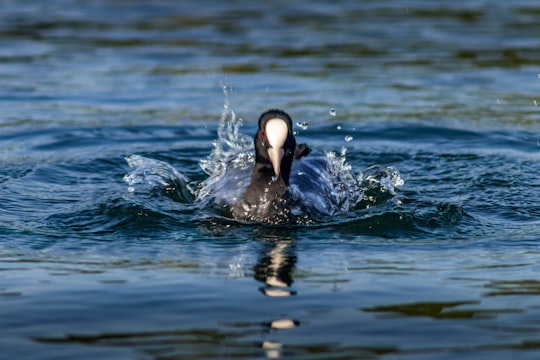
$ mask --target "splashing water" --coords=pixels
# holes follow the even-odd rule
[[[229,160],[239,154],[243,161],[248,161],[253,155],[247,157],[243,156],[246,151],[251,149],[253,140],[249,137],[240,133],[240,129],[242,125],[242,119],[237,117],[235,112],[229,108],[228,94],[227,87],[223,85],[223,89],[225,100],[219,122],[217,133],[219,138],[213,141],[214,149],[206,159],[201,159],[199,163],[203,171],[209,175],[216,175],[224,171],[227,163],[224,159]]]
[[[358,202],[357,207],[364,208],[369,208],[385,200],[393,197],[397,195],[396,188],[403,185],[404,183],[397,168],[391,166],[387,167],[383,167],[379,165],[373,165],[364,170],[358,177],[359,188],[362,195]],[[397,199],[397,203],[399,203],[400,199]]]
[[[303,130],[307,130],[309,125],[308,122],[298,122],[295,124]]]
[[[241,133],[242,121],[229,106],[227,88],[223,86],[225,101],[219,122],[216,139],[213,143],[214,148],[207,158],[199,160],[200,168],[207,174],[208,178],[196,186],[192,186],[186,176],[180,173],[170,165],[164,162],[135,155],[126,158],[130,167],[135,168],[123,178],[128,184],[128,191],[152,191],[159,188],[168,196],[179,202],[192,202],[200,207],[215,210],[228,217],[232,217],[231,210],[243,194],[250,182],[254,161],[254,152],[252,138]],[[292,197],[291,211],[295,216],[295,222],[301,224],[310,224],[326,217],[347,213],[354,210],[366,209],[396,196],[396,188],[404,184],[397,168],[374,165],[356,175],[346,157],[347,148],[343,147],[340,154],[333,152],[327,152],[322,156],[310,156],[294,161],[291,171],[289,191]]]
[[[128,183],[128,192],[132,193],[139,192],[143,192],[147,194],[161,190],[167,196],[177,201],[186,203],[193,201],[194,197],[192,192],[188,184],[189,180],[184,175],[180,173],[173,167],[165,162],[153,159],[146,158],[138,155],[132,155],[125,158],[129,166],[135,169],[122,178]]]

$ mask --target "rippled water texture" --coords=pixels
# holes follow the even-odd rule
[[[1,355],[13,359],[194,359],[227,358],[353,359],[537,359],[540,355],[540,235],[539,126],[540,4],[535,0],[460,0],[451,2],[420,0],[293,2],[206,1],[195,4],[171,1],[52,1],[4,1],[0,3],[0,340]],[[197,201],[202,182],[221,164],[218,154],[255,133],[258,114],[271,107],[282,108],[292,115],[298,142],[308,142],[315,156],[331,157],[337,169],[346,170],[345,196],[358,202],[347,211],[301,223],[278,226],[242,224]]]

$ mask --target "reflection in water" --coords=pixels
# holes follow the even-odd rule
[[[270,334],[276,331],[290,330],[297,327],[300,323],[294,320],[286,318],[281,318],[272,321],[264,326],[266,326]],[[266,340],[262,342],[261,347],[265,352],[267,358],[275,359],[281,357],[283,348],[284,347],[282,343],[274,340]]]
[[[262,310],[247,321],[237,321],[225,316],[215,318],[213,327],[199,327],[195,324],[187,322],[174,324],[154,329],[129,330],[94,332],[84,329],[79,332],[67,332],[58,336],[50,335],[32,337],[35,341],[45,344],[81,344],[100,347],[121,347],[133,349],[136,353],[152,359],[183,359],[195,354],[203,354],[202,358],[256,358],[265,357],[269,359],[283,358],[285,351],[299,353],[312,351],[307,347],[289,346],[278,340],[283,332],[288,332],[300,325],[300,321],[290,317],[285,313],[281,312],[275,317]],[[257,290],[269,298],[277,309],[286,296],[295,295],[296,291],[291,289],[297,256],[295,250],[295,242],[292,237],[283,235],[283,229],[255,229],[255,239],[250,243],[258,248],[256,264],[252,263],[253,277],[264,284],[262,288],[257,285],[253,287],[254,298],[264,297]],[[245,231],[245,227],[235,228],[232,222],[229,227],[221,226],[221,234],[227,233],[229,235],[235,231]],[[237,303],[231,304],[231,299],[221,298],[225,307],[238,308]],[[220,227],[207,226],[206,231],[216,231]],[[174,300],[160,297],[160,303]],[[184,312],[177,307],[173,306],[180,313]],[[165,311],[166,307],[160,307],[160,311]],[[202,220],[199,225],[202,229]],[[238,266],[242,267],[242,262]]]
[[[298,322],[290,319],[279,319],[271,322],[270,327],[275,330],[282,330],[291,329],[295,327],[299,324]]]
[[[272,231],[267,229],[258,232],[258,239],[263,241],[263,250],[260,255],[257,263],[254,267],[254,278],[266,285],[259,289],[265,295],[269,297],[286,297],[298,294],[290,288],[293,283],[293,273],[297,259],[294,249],[294,241],[291,237],[277,231]],[[267,358],[272,359],[281,358],[283,346],[280,342],[272,341],[264,341],[261,346],[265,353]],[[280,318],[272,321],[269,325],[270,331],[277,331],[293,329],[299,325],[299,322],[288,318]]]
[[[464,319],[493,318],[502,313],[515,312],[507,309],[499,310],[494,309],[488,310],[462,308],[464,307],[478,305],[480,301],[457,301],[455,302],[422,302],[406,304],[400,304],[381,306],[377,306],[369,308],[363,308],[362,311],[369,312],[389,314],[393,314],[401,316],[418,317],[429,317],[435,319]]]
[[[292,274],[296,261],[296,256],[293,250],[293,243],[292,239],[285,239],[276,241],[275,239],[265,244],[269,248],[266,252],[262,254],[258,262],[254,268],[254,276],[256,280],[263,282],[266,285],[259,290],[267,296],[278,297],[296,295],[296,291],[289,289],[293,282]]]
[[[277,318],[239,322],[220,322],[220,330],[204,328],[183,328],[167,330],[103,333],[83,335],[79,334],[68,334],[58,337],[41,336],[33,339],[42,343],[65,344],[79,343],[88,345],[112,347],[128,347],[151,358],[183,359],[192,354],[204,354],[209,358],[223,357],[238,358],[248,358],[264,356],[269,359],[282,358],[285,346],[273,336],[300,326],[300,321],[290,318],[284,313]],[[268,297],[283,297],[296,295],[296,291],[292,290],[294,268],[297,260],[293,238],[281,235],[277,229],[256,229],[256,245],[261,245],[257,262],[254,266],[254,278],[265,285],[259,290]],[[228,349],[225,354],[223,348]]]
[[[494,280],[484,286],[491,290],[485,295],[490,297],[499,296],[534,295],[540,295],[540,281],[531,279],[527,279],[523,280]]]
[[[274,342],[270,341],[264,341],[262,345],[262,349],[265,350],[267,358],[272,359],[280,358],[281,356],[281,352],[283,347],[281,343]]]

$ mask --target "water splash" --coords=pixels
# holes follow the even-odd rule
[[[396,189],[404,184],[404,180],[401,178],[399,170],[392,166],[384,167],[380,165],[373,165],[364,170],[358,177],[359,189],[362,195],[356,206],[358,208],[368,208],[387,200],[397,195]]]
[[[253,142],[251,138],[241,133],[242,119],[238,117],[234,111],[230,110],[227,87],[223,85],[224,103],[217,131],[218,138],[213,141],[213,149],[206,159],[201,159],[199,163],[201,168],[209,177],[200,184],[196,193],[196,202],[203,206],[213,203],[214,207],[224,209],[235,203],[249,184],[251,170],[254,160]]]
[[[346,154],[346,148],[342,147],[340,156],[333,152],[327,152],[326,157],[328,164],[328,168],[330,172],[335,179],[335,189],[338,194],[340,194],[340,200],[341,207],[338,212],[339,213],[347,212],[353,209],[356,205],[360,197],[360,194],[357,179],[352,169],[352,165],[347,161]]]
[[[247,150],[251,149],[252,139],[240,132],[243,122],[241,118],[237,117],[235,112],[230,109],[229,103],[227,85],[222,85],[224,96],[224,103],[217,130],[218,138],[213,143],[214,149],[206,159],[201,159],[199,163],[203,171],[209,175],[215,175],[221,173],[225,168],[226,162],[224,159],[234,158],[234,156]]]
[[[295,124],[303,130],[307,130],[309,125],[308,122],[298,122]]]
[[[136,155],[126,157],[127,164],[134,170],[124,176],[123,180],[128,184],[128,192],[133,193],[141,193],[150,194],[157,191],[177,201],[184,203],[192,202],[195,197],[189,186],[189,179],[185,176],[177,171],[174,167],[165,162]]]
[[[134,155],[125,159],[133,170],[123,178],[128,184],[128,192],[145,191],[152,192],[157,190],[180,202],[191,202],[199,208],[212,209],[227,217],[232,217],[232,210],[250,183],[254,160],[254,152],[252,138],[241,133],[242,121],[230,107],[227,87],[223,86],[225,99],[217,131],[217,138],[213,143],[213,149],[207,157],[199,161],[202,170],[208,175],[207,179],[196,185],[190,184],[188,179],[167,163]],[[293,162],[289,190],[292,197],[290,210],[297,224],[311,224],[341,214],[346,214],[354,210],[367,209],[374,205],[396,197],[396,188],[404,184],[398,171],[395,167],[372,166],[356,175],[347,159],[347,148],[343,146],[340,153],[327,152],[322,156],[309,156]],[[271,199],[261,199],[262,204]]]

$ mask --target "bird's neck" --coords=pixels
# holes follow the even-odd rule
[[[260,163],[256,163],[252,175],[251,182],[250,186],[259,188],[268,189],[267,191],[273,194],[278,195],[283,195],[287,191],[288,187],[288,181],[281,175],[276,178],[271,164]]]

